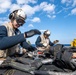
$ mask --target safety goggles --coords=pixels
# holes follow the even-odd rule
[[[44,34],[48,37],[51,35],[49,34]]]
[[[24,19],[23,19],[19,17],[14,18],[16,19],[17,24],[21,26],[25,23]]]

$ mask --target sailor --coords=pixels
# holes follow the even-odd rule
[[[38,50],[45,51],[46,50],[50,50],[50,47],[57,43],[58,42],[60,41],[56,40],[53,42],[51,42],[49,37],[51,34],[52,33],[48,30],[47,30],[45,31],[44,32],[42,35],[38,36],[38,37],[35,43]]]
[[[18,52],[19,52],[20,48],[24,54],[26,52],[26,48],[28,50],[34,50],[35,48],[27,43],[26,41],[26,37],[27,38],[31,37],[35,35],[40,35],[41,33],[39,30],[35,29],[33,29],[29,31],[23,33],[22,34],[18,28],[22,26],[24,25],[22,24],[24,24],[27,17],[27,16],[23,10],[21,9],[16,9],[18,10],[13,10],[15,11],[11,12],[9,16],[10,22],[4,24],[0,26],[0,57],[6,57],[6,55],[9,56],[11,56]]]
[[[71,43],[71,47],[76,47],[76,39],[74,39]]]

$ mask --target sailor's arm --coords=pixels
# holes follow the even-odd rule
[[[42,47],[45,46],[41,43],[41,39],[40,36],[39,36],[36,41],[35,43],[37,47]]]
[[[0,49],[6,49],[11,47],[21,42],[25,41],[25,39],[24,34],[20,34],[15,36],[12,36],[8,37],[7,34],[7,30],[4,26],[0,26]]]
[[[55,44],[49,40],[49,45],[52,46]]]
[[[37,34],[41,34],[41,32],[35,29],[33,30],[28,31],[23,34],[21,34],[13,36],[8,37],[7,34],[7,30],[5,26],[0,26],[0,49],[6,49],[12,47],[17,44],[25,41],[25,37],[26,38],[33,36]]]

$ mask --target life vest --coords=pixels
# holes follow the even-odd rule
[[[5,50],[0,50],[0,57],[5,57],[9,55],[11,55],[11,53],[14,54],[14,53],[19,51],[20,49],[20,44],[18,44],[14,46]],[[15,31],[7,22],[6,24],[2,25],[6,27],[7,31],[7,36],[14,36],[20,34],[20,33],[19,29],[15,35]]]
[[[45,38],[44,35],[39,36],[41,37],[41,42],[39,43],[45,44],[45,42],[48,47],[49,43],[49,38]]]
[[[43,51],[51,49],[50,48],[49,42],[49,38],[46,39],[44,36],[44,35],[39,36],[41,37],[41,42],[40,43],[44,44],[42,45],[46,44],[46,47],[42,48],[44,47],[37,47],[38,50]]]

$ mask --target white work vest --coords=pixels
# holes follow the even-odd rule
[[[7,23],[4,25],[7,29],[7,35],[10,36],[15,36],[16,34],[15,35],[15,30]],[[17,53],[20,49],[20,44],[18,44],[8,49],[10,51],[11,50],[15,50]],[[18,30],[17,35],[20,34],[20,30],[19,32]]]
[[[39,36],[41,37],[41,42],[39,43],[45,44],[46,43],[48,47],[49,43],[49,38],[45,38],[44,35]]]
[[[18,44],[14,46],[5,50],[0,50],[0,57],[6,57],[7,55],[7,51],[11,52],[10,51],[12,50],[13,52],[13,50],[17,52],[20,50],[20,44]],[[7,22],[6,24],[2,25],[6,27],[7,31],[7,36],[12,36],[16,35],[15,32],[15,31]],[[19,32],[16,33],[19,34],[20,34],[20,30]],[[10,43],[9,41],[8,43]]]
[[[49,38],[45,39],[44,35],[39,36],[41,37],[41,42],[40,43],[44,45],[45,43],[46,45],[46,47],[42,48],[44,47],[37,47],[38,50],[43,51],[51,49],[50,48],[49,42]]]

